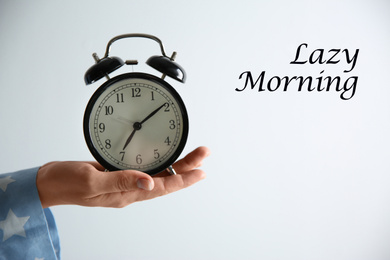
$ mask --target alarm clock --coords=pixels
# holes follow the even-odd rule
[[[152,35],[144,34],[123,34],[115,37],[108,42],[104,57],[100,59],[95,52],[93,56],[96,63],[86,71],[84,78],[86,85],[92,84],[105,76],[106,80],[94,93],[90,99],[85,110],[83,122],[84,135],[88,148],[96,160],[109,171],[132,169],[154,175],[166,170],[172,174],[176,174],[172,166],[184,149],[188,136],[189,122],[186,108],[182,99],[175,89],[164,79],[168,76],[182,83],[186,80],[185,70],[174,61],[176,51],[170,58],[166,55],[163,45],[160,39]],[[161,77],[141,72],[128,72],[111,78],[109,74],[125,65],[138,65],[138,60],[128,60],[124,61],[120,58],[115,56],[109,56],[111,45],[117,40],[136,37],[153,40],[159,44],[162,55],[155,55],[149,58],[145,63],[162,73]]]

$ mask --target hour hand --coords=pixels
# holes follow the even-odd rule
[[[140,130],[142,128],[142,124],[138,122],[135,122],[133,125],[133,130],[130,135],[126,141],[124,146],[122,150],[126,150],[125,149],[128,145],[132,139],[136,131]]]
[[[125,149],[128,145],[132,139],[134,135],[137,130],[134,128],[130,135],[126,141],[124,146],[122,150],[126,150]]]

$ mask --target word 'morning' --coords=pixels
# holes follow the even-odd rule
[[[326,91],[327,92],[333,89],[337,92],[341,92],[340,97],[343,100],[349,100],[355,95],[358,78],[357,76],[352,76],[348,78],[343,82],[340,76],[333,77],[329,76],[324,77],[321,75],[318,77],[315,78],[311,76],[304,77],[302,76],[291,76],[293,77],[286,76],[282,77],[276,76],[270,77],[266,83],[264,83],[265,77],[265,71],[261,72],[258,78],[254,82],[251,71],[244,71],[239,77],[239,79],[245,78],[245,83],[244,87],[240,89],[236,88],[235,90],[239,92],[245,90],[248,86],[253,90],[258,84],[258,92],[267,91],[273,92],[281,88],[283,92],[289,89],[294,88],[299,92],[306,88],[308,92],[315,91],[319,91],[317,92]],[[324,70],[319,73],[321,74],[324,72]]]

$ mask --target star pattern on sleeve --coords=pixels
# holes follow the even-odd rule
[[[9,176],[1,178],[0,179],[0,189],[1,189],[5,192],[7,188],[8,184],[13,183],[11,182],[15,182],[15,180],[14,180]]]
[[[0,229],[3,230],[3,242],[15,235],[21,236],[26,238],[26,234],[25,231],[24,226],[28,220],[29,220],[30,216],[22,217],[17,217],[12,210],[13,209],[10,209],[7,216],[5,220],[1,221],[0,222]]]
[[[36,184],[36,179],[39,167],[35,167],[10,173],[0,174],[0,259],[15,259],[56,260],[61,259],[60,252],[60,243],[54,217],[50,209],[43,209],[40,200]]]

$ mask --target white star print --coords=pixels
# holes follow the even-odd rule
[[[1,178],[0,179],[0,188],[5,192],[7,188],[8,184],[13,183],[11,182],[15,182],[16,181],[10,178],[12,177],[8,176],[7,177]]]
[[[30,217],[31,216],[23,217],[17,217],[12,210],[13,209],[10,209],[7,216],[5,220],[1,221],[0,222],[0,227],[3,231],[3,242],[15,235],[26,237],[25,231],[23,226],[24,226]]]

